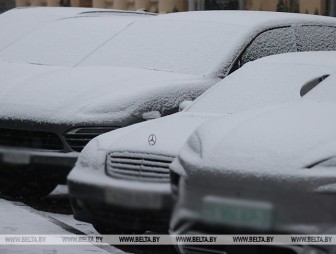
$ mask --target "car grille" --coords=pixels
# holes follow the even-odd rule
[[[117,129],[117,127],[89,127],[85,128],[77,128],[72,130],[64,135],[66,142],[68,143],[72,150],[79,152],[81,152],[86,145],[88,143],[94,138],[100,135],[113,130]]]
[[[120,152],[112,152],[107,155],[106,166],[106,171],[109,176],[111,176],[124,179],[137,180],[156,182],[169,182],[170,177],[169,174],[169,164],[173,161],[173,157],[158,155],[142,153]]]
[[[2,146],[22,148],[44,149],[45,150],[62,150],[63,146],[62,142],[58,136],[54,133],[37,131],[21,130],[10,129],[0,128],[0,145]]]

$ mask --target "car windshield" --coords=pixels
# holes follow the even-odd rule
[[[300,91],[303,86],[315,79],[329,74],[335,71],[335,67],[330,66],[308,65],[283,64],[261,63],[251,63],[247,64],[242,68],[229,76],[209,90],[195,101],[186,111],[192,112],[196,112],[220,114],[231,114],[246,110],[253,108],[260,108],[285,103],[293,102],[301,99]],[[307,97],[309,94],[318,89],[313,89],[303,97]]]
[[[85,57],[94,51],[98,47],[99,47],[107,40],[112,37],[134,19],[131,15],[111,15],[100,17],[81,17],[64,19],[53,22],[43,26],[19,40],[10,46],[0,51],[0,59],[10,62],[21,63],[29,63],[45,65],[62,66],[72,66],[77,64]]]
[[[84,61],[81,65],[116,66],[142,68],[196,75],[202,75],[207,73],[227,60],[235,52],[241,47],[242,36],[246,33],[247,28],[242,26],[237,26],[232,24],[226,25],[222,23],[193,21],[173,19],[168,20],[161,17],[155,17],[155,22],[151,19],[147,19],[133,24],[127,29],[111,40]]]

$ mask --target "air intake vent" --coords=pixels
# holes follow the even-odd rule
[[[122,152],[112,152],[107,155],[106,166],[107,175],[119,178],[133,180],[138,180],[156,182],[169,182],[170,177],[169,174],[169,164],[173,161],[173,157],[158,155],[142,153]]]
[[[2,146],[22,148],[42,149],[47,150],[62,150],[63,146],[62,142],[58,136],[54,133],[37,131],[22,130],[8,129],[0,128],[0,145]]]
[[[79,152],[81,152],[85,145],[94,138],[100,135],[116,129],[118,128],[116,127],[87,127],[85,128],[76,128],[65,134],[65,139],[67,143],[68,143],[72,150]]]

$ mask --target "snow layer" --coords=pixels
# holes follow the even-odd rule
[[[116,126],[132,116],[141,119],[142,113],[150,111],[159,111],[163,113],[166,109],[177,108],[182,101],[194,99],[205,91],[210,86],[217,81],[194,76],[160,71],[125,68],[94,67],[84,66],[69,69],[46,66],[42,66],[35,70],[36,75],[25,79],[20,77],[16,78],[14,74],[11,79],[1,83],[0,100],[0,117],[24,120],[34,119],[34,121],[57,123],[87,123],[104,124],[113,122]],[[2,70],[12,71],[15,66],[3,64]],[[30,69],[21,69],[29,73]],[[43,104],[43,110],[40,109]]]
[[[90,9],[82,8],[64,8],[60,7],[56,8],[48,7],[34,7],[32,8],[18,8],[10,10],[0,15],[0,50],[2,49],[28,34],[34,30],[50,22],[60,19],[77,15],[85,11],[92,10]],[[98,9],[91,9],[94,10]]]
[[[150,16],[133,14],[135,15],[111,14],[112,15],[90,16],[78,16],[55,21],[45,25],[41,25],[41,27],[0,52],[0,57],[3,61],[19,63],[29,63],[59,66],[73,66],[78,63],[107,41],[133,21]]]
[[[54,220],[48,217],[44,212],[40,212],[26,206],[18,202],[12,202],[0,199],[0,233],[4,235],[58,235],[73,235],[69,232],[52,222]],[[26,246],[4,246],[0,246],[0,253],[23,254],[35,254],[58,253],[66,254],[97,253],[114,253],[122,254],[123,252],[115,248],[109,246],[104,249],[93,245],[61,246]]]
[[[253,113],[240,116],[237,114],[233,119],[229,118],[225,118],[210,122],[200,127],[196,132],[200,139],[202,154],[201,153],[202,160],[198,160],[204,167],[216,170],[231,170],[258,174],[264,172],[270,172],[273,174],[281,174],[282,171],[287,171],[305,168],[316,162],[335,156],[336,140],[336,118],[334,112],[336,108],[335,104],[325,103],[302,102],[291,105],[284,106],[268,112],[262,111],[257,114]],[[314,168],[312,174],[318,174],[318,171]],[[183,157],[189,162],[191,158]]]
[[[301,88],[311,80],[336,72],[336,52],[305,52],[301,53],[290,53],[262,58],[253,62],[249,63],[226,78],[197,99],[193,105],[186,110],[192,112],[217,113],[224,113],[231,114],[236,113],[253,108],[261,108],[278,104],[297,101],[302,99],[300,92]],[[331,97],[330,100],[335,100],[335,94],[333,89],[327,91],[325,86],[326,82],[332,82],[327,79],[305,96],[310,96],[310,93],[319,91],[318,97],[322,98],[323,95]],[[325,89],[318,89],[321,85]]]
[[[223,69],[227,71],[242,49],[258,34],[266,29],[294,24],[310,24],[308,23],[335,25],[334,19],[309,15],[300,15],[281,13],[230,11],[211,11],[209,12],[192,12],[163,15],[135,23],[125,32],[120,34],[108,43],[85,61],[83,65],[106,65],[129,66],[179,72],[199,75],[219,72],[223,73]],[[288,42],[293,41],[295,37],[289,37]]]
[[[123,128],[100,136],[95,139],[84,149],[79,158],[79,162],[75,168],[80,170],[84,168],[97,170],[102,169],[107,151],[121,151],[140,152],[170,156],[176,156],[183,144],[197,126],[211,118],[252,109],[265,108],[267,106],[304,100],[300,95],[300,88],[312,79],[336,71],[336,65],[335,61],[336,53],[331,52],[291,53],[264,58],[250,63],[226,78],[209,90],[196,100],[194,104],[183,112],[166,117]],[[331,77],[321,83],[321,87],[316,87],[305,96],[320,90],[332,97],[333,92],[325,90],[325,82],[333,83]],[[147,139],[151,133],[157,136],[157,142],[155,146],[150,146]],[[236,122],[231,119],[228,128]],[[225,130],[219,129],[219,133]],[[206,136],[207,141],[211,137]],[[289,64],[292,60],[294,64]],[[213,138],[217,142],[217,137]]]

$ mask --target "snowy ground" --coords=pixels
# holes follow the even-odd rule
[[[12,200],[8,197],[0,197],[0,234],[4,235],[9,234],[37,234],[41,235],[46,234],[65,235],[94,234],[98,234],[90,224],[85,223],[74,220],[71,213],[71,208],[68,201],[66,186],[58,186],[53,193],[43,200],[31,202],[20,202]],[[109,253],[118,254],[128,253],[145,254],[164,253],[162,254],[174,253],[173,249],[168,247],[126,246],[121,246],[120,249],[112,246],[96,246],[92,245],[88,246],[0,246],[0,253],[3,254],[61,254],[93,253],[98,254],[105,254]]]

